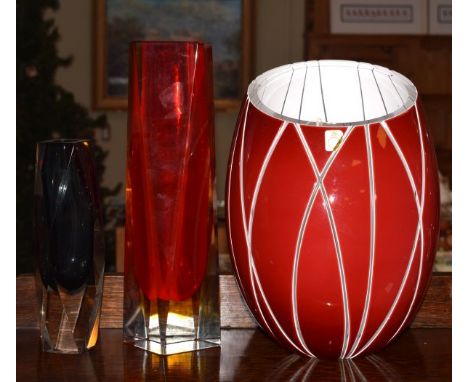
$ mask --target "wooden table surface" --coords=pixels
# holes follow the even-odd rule
[[[406,331],[392,344],[384,350],[374,355],[349,361],[326,361],[310,360],[283,350],[259,330],[251,329],[222,330],[222,347],[198,352],[162,357],[145,352],[130,345],[122,343],[122,329],[101,329],[99,342],[93,350],[81,355],[60,355],[40,352],[39,331],[32,329],[17,329],[17,381],[24,381],[216,381],[303,381],[307,380],[330,381],[451,381],[451,329],[413,329]]]

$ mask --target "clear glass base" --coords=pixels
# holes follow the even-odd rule
[[[36,275],[36,279],[40,305],[40,325],[42,349],[45,352],[65,354],[79,354],[95,346],[98,337],[100,310],[102,295],[103,272],[95,276],[96,284],[93,280],[78,291],[74,293],[69,293],[59,286],[57,292],[51,288],[45,288],[42,284],[39,275]]]
[[[220,346],[220,339],[214,339],[213,341],[201,340],[189,340],[164,344],[153,340],[138,340],[134,342],[134,346],[153,353],[160,355],[170,355],[182,353],[189,352],[197,351]]]
[[[134,271],[132,257],[127,257],[125,273],[124,324],[124,342],[133,343],[137,347],[159,355],[168,355],[195,351],[220,346],[221,337],[220,324],[220,310],[218,264],[216,238],[213,232],[205,273],[200,285],[196,291],[185,299],[179,300],[149,299],[144,291],[139,286],[137,275]]]

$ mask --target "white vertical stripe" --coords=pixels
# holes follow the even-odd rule
[[[322,101],[323,111],[325,119],[325,122],[328,122],[327,111],[325,103],[323,88],[322,77],[320,65],[320,61],[317,61],[318,65],[319,79],[321,95]]]
[[[304,95],[304,93],[306,85],[308,70],[309,65],[306,65],[306,69],[305,71],[303,84],[302,88],[301,99],[299,109],[299,113],[298,118],[300,121],[301,117],[302,110]]]
[[[307,352],[297,346],[288,336],[279,323],[270,306],[263,290],[262,285],[257,272],[252,252],[251,234],[256,202],[258,194],[263,178],[265,172],[272,155],[278,143],[288,124],[286,121],[283,122],[268,150],[262,165],[255,187],[250,211],[249,224],[247,225],[245,213],[245,207],[243,170],[244,142],[246,119],[244,119],[241,144],[240,167],[240,183],[241,205],[243,222],[248,252],[249,270],[251,285],[254,297],[258,310],[269,330],[274,335],[265,318],[257,297],[255,283],[257,284],[265,305],[278,329],[289,343],[300,352],[312,356],[314,355]]]
[[[362,88],[362,92],[365,115],[365,119],[369,120],[378,118],[383,116],[387,114],[380,94],[378,86],[372,71],[368,69],[365,65],[360,65],[359,74],[360,72],[360,78],[363,84]]]
[[[272,74],[265,73],[261,77],[266,76],[263,82],[264,91],[262,95],[262,103],[272,110],[273,110],[279,113],[283,106],[284,102],[288,89],[289,80],[291,76],[288,70],[277,72],[275,72]],[[287,67],[292,71],[292,64]]]
[[[378,92],[379,92],[382,103],[385,110],[385,113],[388,114],[388,112],[387,107],[378,82],[375,73],[374,68],[372,68],[372,74],[374,78],[375,82],[377,86]]]
[[[292,118],[296,118],[299,116],[303,97],[303,93],[305,81],[305,76],[307,72],[307,66],[304,66],[296,69],[295,70],[293,66],[293,71],[288,93],[284,105],[281,115],[286,116]]]
[[[396,89],[393,82],[391,78],[392,74],[388,73],[383,73],[379,70],[375,70],[374,73],[383,97],[385,101],[386,108],[390,112],[397,110],[404,107],[404,102],[401,101],[401,96]]]
[[[307,75],[305,80],[303,97],[302,98],[302,105],[301,114],[299,118],[301,120],[318,121],[316,122],[325,121],[325,117],[323,105],[322,90],[320,86],[320,80],[318,63],[313,61],[307,63]]]
[[[412,311],[415,301],[417,295],[419,291],[420,282],[422,274],[424,247],[423,215],[425,202],[425,157],[423,137],[423,132],[421,126],[419,112],[416,104],[415,109],[418,125],[418,130],[420,143],[421,157],[421,177],[422,181],[421,194],[421,207],[419,215],[420,225],[421,225],[420,258],[417,281],[415,289],[411,303],[406,315],[401,324],[394,334],[387,343],[391,342],[396,335],[403,329],[408,318]]]
[[[349,309],[348,302],[346,281],[341,249],[337,232],[336,226],[326,190],[321,176],[312,153],[310,149],[299,125],[294,123],[294,125],[303,146],[316,177],[318,179],[318,183],[324,202],[330,224],[337,257],[341,286],[344,316],[344,328],[345,326],[343,345],[340,358],[342,358],[348,345],[349,337]],[[347,133],[351,131],[351,127],[349,127],[346,132]],[[338,149],[342,147],[341,143]]]
[[[347,65],[337,66],[328,66],[324,61],[319,61],[321,79],[323,86],[324,103],[326,106],[326,112],[327,120],[333,123],[354,122],[359,123],[362,119],[362,109],[361,88],[358,74],[357,73],[358,62],[348,62]]]
[[[362,85],[361,77],[360,72],[359,66],[360,64],[358,62],[357,69],[357,74],[359,83],[359,87],[361,99],[362,113],[364,122],[366,120],[365,111],[364,101]]]
[[[391,76],[388,76],[390,80],[392,85],[396,92],[401,102],[401,107],[404,107],[405,103],[403,99],[394,82],[392,78],[393,76],[394,75],[389,75]]]
[[[370,253],[368,277],[367,288],[364,310],[361,320],[359,329],[352,347],[349,354],[353,353],[359,345],[366,326],[368,315],[371,298],[374,267],[375,245],[375,194],[374,171],[374,167],[372,149],[372,145],[370,137],[370,125],[365,125],[365,135],[367,155],[368,160],[369,184],[370,189],[369,193],[370,211]]]
[[[375,340],[387,324],[400,298],[407,281],[414,258],[416,248],[422,229],[420,220],[418,217],[418,222],[412,249],[410,257],[402,282],[391,307],[383,321],[377,330],[364,346],[357,352],[348,356],[350,357],[356,357],[368,348]],[[419,198],[412,173],[401,149],[385,121],[382,121],[381,125],[392,143],[404,167],[412,188],[419,217],[421,215],[421,206],[419,202]]]
[[[287,101],[291,86],[292,80],[293,80],[294,72],[294,67],[292,67],[291,75],[289,81],[286,93],[284,97],[284,99],[282,104],[281,113],[279,114],[283,115],[285,106]]]

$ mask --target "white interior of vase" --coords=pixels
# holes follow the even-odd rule
[[[249,98],[256,107],[265,113],[277,118],[308,125],[336,125],[365,124],[388,119],[403,112],[414,104],[417,97],[417,91],[414,85],[404,76],[396,72],[380,66],[360,62],[337,60],[322,60],[296,63],[275,68],[264,73],[255,79],[250,85],[248,91]]]

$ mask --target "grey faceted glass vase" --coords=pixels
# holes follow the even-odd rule
[[[98,337],[99,320],[102,296],[104,265],[104,242],[101,204],[97,187],[91,141],[76,139],[40,141],[37,145],[34,198],[34,249],[37,261],[36,286],[39,303],[39,319],[43,351],[61,353],[80,353],[94,346]]]

